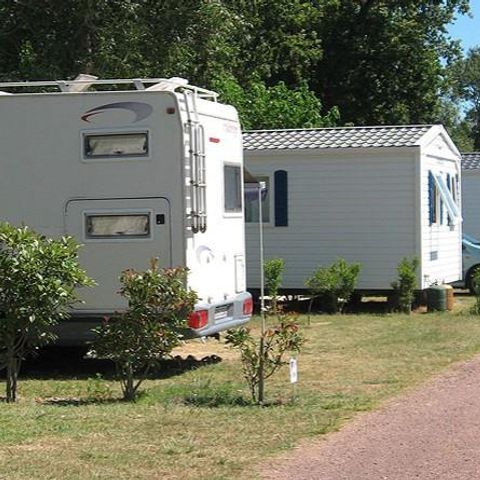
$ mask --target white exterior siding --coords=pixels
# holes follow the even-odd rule
[[[282,169],[288,171],[288,184],[289,222],[287,227],[273,227],[273,197],[271,208],[271,224],[264,227],[265,258],[281,257],[285,262],[283,288],[303,288],[305,280],[317,266],[330,264],[339,256],[350,262],[359,262],[362,266],[358,287],[362,289],[388,289],[396,276],[396,266],[403,256],[415,255],[415,226],[411,219],[415,217],[415,183],[411,181],[415,174],[415,150],[411,149],[407,154],[399,155],[385,150],[374,154],[370,152],[326,153],[282,153],[258,154],[246,151],[246,166],[253,174],[259,176],[270,175],[272,185],[274,170]],[[252,288],[259,288],[258,228],[256,224],[246,224],[247,248],[247,285]]]
[[[460,162],[458,157],[452,156],[450,151],[445,148],[441,154],[438,150],[439,145],[425,148],[421,165],[422,198],[421,219],[422,250],[421,257],[421,279],[423,288],[427,287],[432,283],[449,283],[461,279],[462,273],[462,252],[461,247],[462,225],[461,220],[454,226],[448,225],[447,214],[447,209],[443,206],[443,221],[439,220],[430,226],[429,213],[429,203],[428,180],[429,172],[440,174],[446,179],[447,174],[455,178],[458,174],[458,195],[457,202],[461,205],[461,187]]]
[[[463,224],[463,231],[468,234],[476,238],[480,238],[480,170],[464,170],[462,173],[462,199],[463,215],[464,219]]]
[[[286,289],[304,289],[306,279],[317,267],[330,265],[340,256],[351,262],[358,262],[362,266],[357,288],[363,290],[388,290],[397,278],[397,267],[402,258],[420,258],[417,282],[418,288],[426,288],[435,282],[454,282],[461,278],[462,257],[461,242],[462,229],[461,221],[453,227],[447,224],[447,208],[443,206],[443,223],[429,224],[429,172],[442,175],[443,179],[458,177],[457,203],[460,208],[460,154],[441,126],[428,126],[416,141],[409,145],[391,143],[383,147],[372,147],[366,143],[372,131],[361,127],[351,130],[346,129],[339,133],[320,129],[317,136],[308,130],[303,133],[283,131],[269,140],[267,132],[259,132],[258,137],[259,150],[253,148],[255,136],[253,131],[245,158],[247,168],[257,177],[270,176],[270,223],[264,227],[265,259],[279,257],[285,260],[285,269],[282,286]],[[278,170],[288,171],[288,227],[274,227],[274,173]],[[246,224],[247,258],[247,287],[260,288],[258,224]],[[322,140],[331,144],[363,143],[367,146],[328,148]],[[306,146],[292,147],[285,140],[289,135],[296,144]]]

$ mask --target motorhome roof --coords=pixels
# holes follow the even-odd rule
[[[87,78],[68,80],[40,81],[0,82],[0,90],[13,88],[16,89],[22,89],[21,93],[31,93],[32,90],[50,88],[55,88],[60,91],[56,93],[78,93],[88,88],[96,86],[121,85],[127,87],[126,90],[174,91],[179,88],[190,90],[200,98],[213,101],[217,101],[218,94],[213,91],[198,87],[189,84],[187,80],[175,77],[170,79],[162,78],[144,78],[122,79],[98,79],[92,78]],[[4,93],[12,93],[10,92],[1,92]]]

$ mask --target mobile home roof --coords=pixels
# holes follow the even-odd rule
[[[405,126],[345,127],[341,128],[300,129],[282,130],[266,130],[246,131],[243,136],[244,147],[245,151],[264,150],[323,149],[397,147],[405,147],[418,146],[423,137],[434,125],[407,125]]]
[[[462,170],[476,170],[480,169],[480,152],[474,152],[470,153],[462,153]]]

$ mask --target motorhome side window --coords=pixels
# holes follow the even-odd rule
[[[253,189],[246,189],[245,194],[245,221],[248,223],[259,223],[259,209],[258,188]],[[258,176],[257,180],[264,183],[266,188],[262,190],[261,194],[262,212],[262,220],[265,224],[270,222],[270,181],[269,177],[264,177]]]
[[[84,154],[85,158],[117,158],[137,156],[144,156],[148,155],[149,144],[148,143],[148,136],[147,132],[140,132],[136,133],[123,133],[101,134],[84,134]]]
[[[230,213],[240,213],[242,210],[242,201],[241,178],[241,166],[224,165],[224,195],[225,205],[224,203],[225,212]]]
[[[126,214],[122,215],[112,214],[85,214],[86,226],[86,238],[142,238],[150,236],[150,214]]]

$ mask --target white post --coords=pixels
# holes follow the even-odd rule
[[[263,405],[264,397],[264,336],[266,328],[265,315],[264,286],[264,256],[263,233],[262,197],[262,191],[265,187],[265,182],[259,182],[258,186],[259,226],[260,256],[260,291],[261,325],[261,335],[259,349],[259,372],[258,395],[258,402]]]
[[[265,302],[264,298],[265,294],[264,289],[264,253],[263,230],[263,223],[262,200],[262,192],[266,186],[265,182],[259,182],[258,187],[259,223],[259,231],[260,253],[260,296],[261,314],[262,328],[261,332],[263,337],[266,328],[265,321]]]

